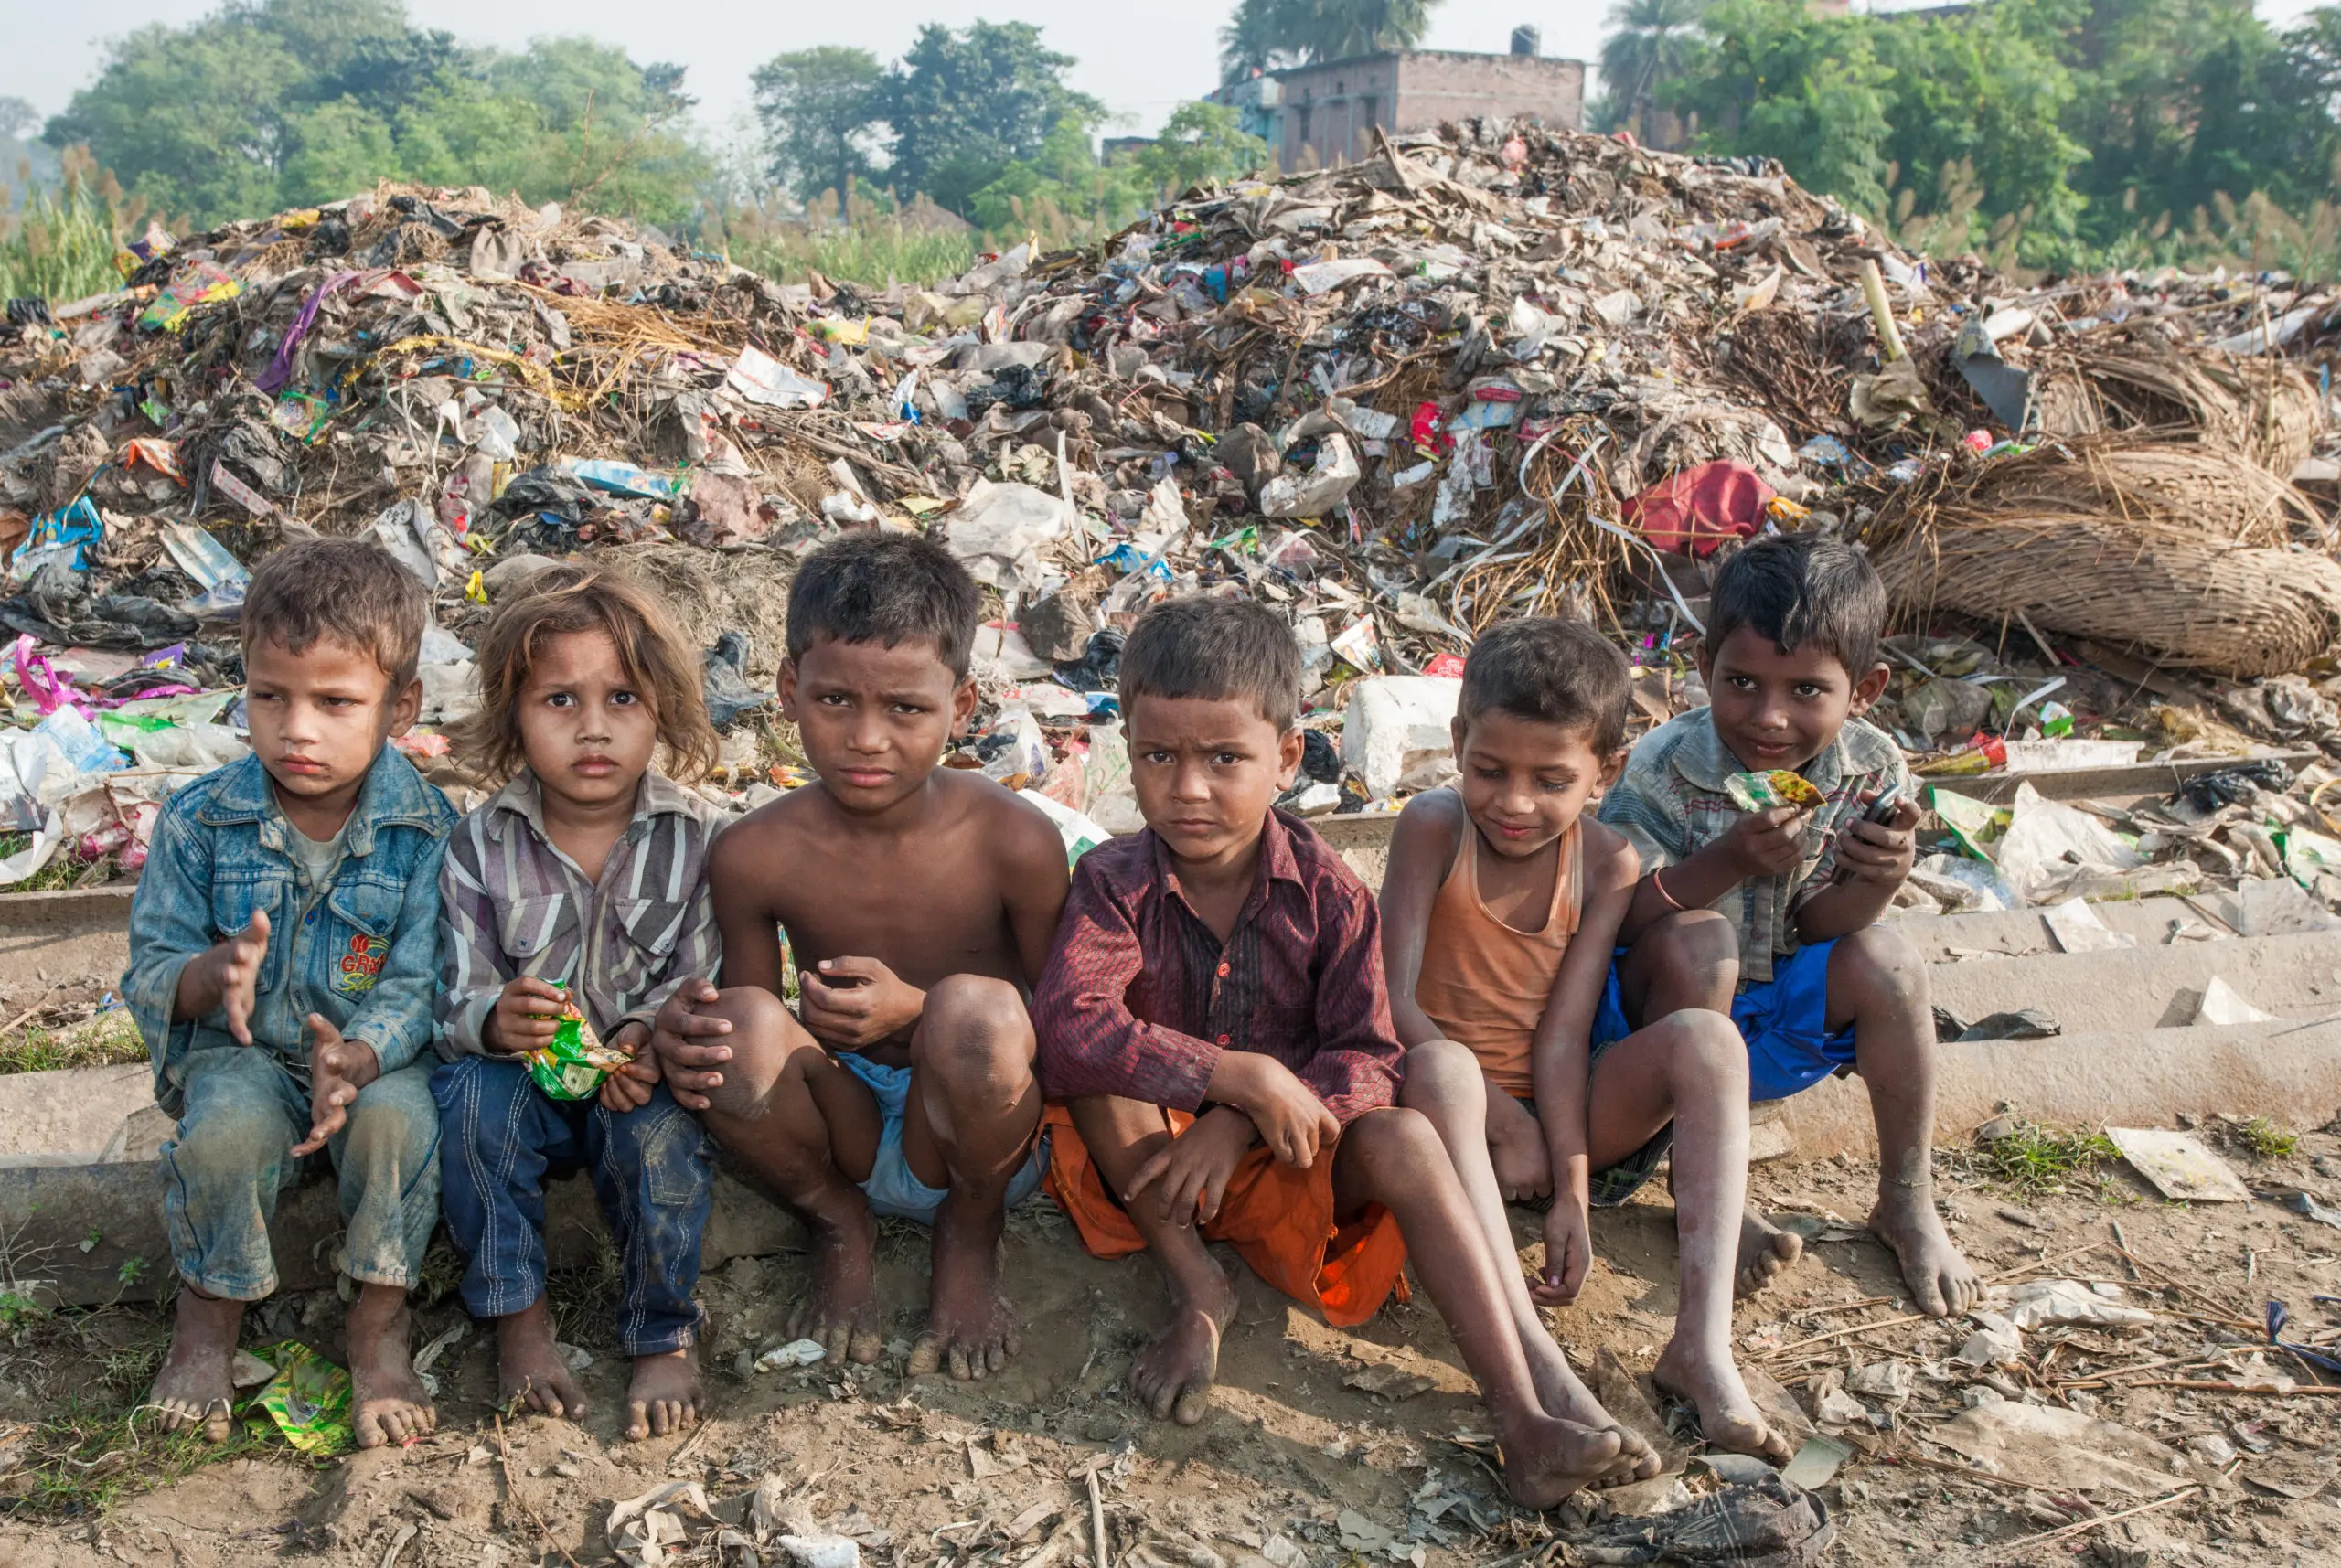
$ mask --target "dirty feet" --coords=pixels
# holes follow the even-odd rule
[[[1867,1227],[1897,1256],[1906,1284],[1920,1311],[1936,1317],[1956,1317],[1971,1309],[1982,1296],[1982,1283],[1948,1235],[1933,1205],[1930,1189],[1890,1187],[1882,1191]]]
[[[1185,1426],[1198,1424],[1208,1411],[1221,1336],[1235,1316],[1237,1300],[1223,1275],[1210,1293],[1174,1293],[1171,1322],[1138,1358],[1128,1378],[1131,1388],[1157,1419],[1170,1418]]]
[[[1004,1225],[1004,1210],[998,1196],[989,1201],[965,1200],[956,1189],[938,1212],[933,1232],[930,1323],[914,1346],[908,1367],[909,1376],[925,1376],[946,1368],[956,1380],[978,1381],[1001,1369],[1021,1346],[1012,1317],[996,1291],[999,1240]]]
[[[546,1298],[541,1295],[530,1307],[498,1319],[498,1403],[508,1411],[518,1403],[529,1410],[558,1417],[583,1420],[588,1403],[559,1350]]]
[[[872,1320],[873,1253],[876,1232],[874,1218],[855,1192],[856,1207],[842,1220],[833,1221],[807,1217],[812,1233],[811,1273],[807,1296],[791,1319],[790,1335],[821,1343],[830,1361],[850,1360],[863,1365],[876,1362],[882,1344]]]
[[[1746,1299],[1767,1288],[1798,1262],[1804,1247],[1801,1236],[1776,1228],[1752,1206],[1746,1209],[1738,1244],[1734,1299]]]
[[[1622,1452],[1622,1434],[1615,1426],[1598,1431],[1573,1422],[1540,1416],[1526,1418],[1502,1436],[1504,1483],[1515,1501],[1524,1507],[1541,1510],[1553,1507],[1579,1489],[1617,1477]]]
[[[1598,1486],[1621,1485],[1656,1477],[1663,1461],[1644,1438],[1615,1419],[1575,1374],[1560,1347],[1540,1325],[1533,1336],[1523,1332],[1523,1347],[1538,1403],[1545,1415],[1597,1432],[1609,1430],[1619,1438],[1619,1453],[1610,1470],[1591,1483]]]
[[[208,1441],[223,1442],[232,1430],[231,1412],[234,1393],[230,1371],[244,1308],[243,1302],[204,1296],[184,1283],[179,1292],[170,1349],[150,1394],[150,1403],[158,1410],[162,1431],[176,1432],[200,1425]]]
[[[1769,1426],[1727,1354],[1718,1359],[1705,1357],[1687,1349],[1679,1339],[1669,1345],[1652,1371],[1652,1381],[1662,1390],[1692,1403],[1699,1413],[1702,1434],[1711,1446],[1758,1457],[1776,1466],[1785,1465],[1794,1455],[1787,1440]]]
[[[688,1347],[674,1351],[635,1357],[628,1396],[629,1417],[625,1435],[632,1440],[677,1433],[695,1424],[699,1419],[698,1405],[701,1398],[695,1351]]]
[[[435,1430],[435,1410],[412,1367],[409,1346],[410,1320],[404,1288],[365,1283],[349,1312],[347,1327],[347,1352],[353,1387],[353,1421],[358,1445],[361,1449],[411,1442]]]

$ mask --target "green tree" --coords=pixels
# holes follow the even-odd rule
[[[1616,127],[1642,125],[1659,89],[1680,79],[1698,52],[1699,28],[1710,0],[1620,0],[1608,14],[1612,31],[1603,43],[1599,59],[1603,101],[1597,109],[1594,123]]]
[[[1242,0],[1220,34],[1224,79],[1236,80],[1254,69],[1346,59],[1415,47],[1427,31],[1431,12],[1441,0]]]
[[[753,74],[756,114],[763,124],[770,176],[808,201],[824,189],[835,191],[842,216],[853,182],[874,170],[877,131],[883,114],[879,91],[885,77],[877,58],[868,50],[838,46],[823,46],[775,57]]]
[[[688,215],[709,160],[679,127],[690,104],[676,66],[636,67],[619,50],[583,39],[540,39],[521,54],[466,49],[446,34],[412,29],[399,0],[235,0],[187,27],[149,27],[115,44],[96,80],[80,91],[43,133],[51,145],[84,144],[130,188],[166,211],[210,222],[345,197],[385,178],[515,189],[532,200],[573,200],[671,222]]]
[[[1230,106],[1193,101],[1180,105],[1167,119],[1152,144],[1136,154],[1135,162],[1147,185],[1158,192],[1175,193],[1194,186],[1224,180],[1261,168],[1268,158],[1266,142],[1241,130],[1239,113]]]
[[[980,21],[960,31],[930,23],[883,82],[880,100],[894,134],[892,167],[903,189],[925,193],[940,205],[963,214],[973,193],[1000,176],[1010,163],[1033,160],[1067,118],[1086,130],[1104,121],[1104,105],[1067,86],[1062,78],[1075,60],[1043,46],[1039,27],[1025,23],[995,24]]]

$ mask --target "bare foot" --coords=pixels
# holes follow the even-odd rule
[[[997,1294],[996,1275],[999,1241],[1004,1223],[1004,1210],[996,1199],[988,1204],[964,1203],[956,1189],[938,1212],[933,1232],[930,1323],[914,1346],[907,1368],[910,1376],[926,1376],[946,1366],[954,1379],[977,1381],[1001,1369],[1021,1346],[1011,1315]]]
[[[363,1450],[390,1443],[407,1444],[435,1430],[435,1411],[412,1366],[409,1349],[410,1319],[404,1288],[365,1283],[347,1317],[347,1339],[353,1388],[353,1424],[358,1446]]]
[[[1983,1284],[1949,1237],[1934,1208],[1930,1189],[1893,1188],[1883,1191],[1867,1226],[1897,1256],[1903,1276],[1920,1311],[1936,1317],[1957,1317],[1970,1310],[1982,1296]]]
[[[158,1409],[162,1431],[176,1432],[200,1425],[208,1441],[224,1442],[232,1429],[233,1388],[230,1371],[244,1308],[243,1302],[204,1296],[184,1284],[179,1291],[169,1354],[155,1382],[149,1402]]]
[[[635,1357],[633,1376],[628,1393],[629,1419],[625,1433],[629,1439],[639,1440],[651,1435],[669,1435],[697,1424],[701,1395],[695,1352],[688,1347],[671,1352]]]
[[[1213,1293],[1202,1300],[1175,1295],[1170,1323],[1137,1359],[1128,1376],[1129,1384],[1156,1419],[1172,1419],[1181,1425],[1196,1425],[1208,1411],[1221,1335],[1235,1315],[1236,1302],[1234,1291],[1222,1275]]]
[[[1751,1206],[1745,1211],[1738,1246],[1735,1284],[1735,1299],[1745,1299],[1766,1289],[1800,1260],[1803,1247],[1802,1238],[1795,1233],[1778,1229]]]
[[[583,1420],[588,1403],[559,1350],[546,1297],[541,1296],[530,1307],[498,1319],[498,1403],[508,1410],[517,1401],[530,1410],[556,1417]]]
[[[1652,1478],[1659,1473],[1663,1461],[1644,1437],[1614,1418],[1576,1375],[1558,1344],[1540,1328],[1534,1336],[1523,1335],[1523,1348],[1540,1407],[1545,1415],[1597,1432],[1613,1431],[1619,1439],[1619,1451],[1612,1468],[1589,1483],[1601,1488]]]
[[[875,1221],[863,1203],[843,1222],[812,1221],[812,1276],[806,1297],[792,1317],[789,1331],[795,1337],[811,1339],[822,1344],[829,1360],[873,1364],[881,1352],[881,1341],[871,1317]]]
[[[1718,1360],[1700,1356],[1678,1339],[1670,1343],[1652,1373],[1654,1383],[1662,1390],[1692,1403],[1699,1413],[1702,1434],[1710,1446],[1756,1456],[1776,1466],[1784,1466],[1794,1455],[1788,1440],[1771,1430],[1747,1389],[1736,1366],[1726,1355]]]
[[[1502,1439],[1504,1480],[1513,1499],[1522,1506],[1540,1510],[1550,1509],[1573,1493],[1614,1474],[1622,1455],[1621,1433],[1614,1427],[1598,1430],[1576,1423],[1535,1415],[1523,1421]]]

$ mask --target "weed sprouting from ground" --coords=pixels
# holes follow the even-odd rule
[[[2274,1160],[2291,1157],[2298,1149],[2301,1138],[2297,1133],[2263,1116],[2253,1116],[2234,1128],[2236,1140],[2255,1157],[2263,1160]]]
[[[2120,1159],[2119,1151],[2100,1129],[2058,1130],[2019,1121],[2009,1133],[1981,1147],[1973,1156],[1984,1175],[2026,1193],[2064,1191],[2067,1183],[2104,1163]]]
[[[147,1061],[149,1054],[127,1009],[115,1008],[79,1023],[57,1029],[31,1026],[0,1039],[0,1074],[50,1071]]]

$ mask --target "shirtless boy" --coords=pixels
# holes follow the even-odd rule
[[[875,1361],[881,1342],[871,1303],[875,1215],[909,1217],[933,1226],[931,1313],[910,1370],[980,1380],[1017,1349],[1017,1333],[997,1291],[996,1255],[1007,1208],[1037,1190],[1048,1160],[1026,997],[1042,969],[1069,885],[1063,841],[1046,816],[985,777],[938,765],[978,700],[968,669],[981,598],[967,570],[939,544],[918,537],[871,531],[829,543],[806,559],[792,586],[778,694],[818,781],[749,815],[715,841],[708,870],[722,948],[720,985],[688,985],[660,1012],[653,1040],[674,1095],[802,1218],[814,1233],[814,1276],[795,1330],[858,1362]],[[784,958],[775,928],[785,933],[802,991],[796,1013],[784,1005]]]

